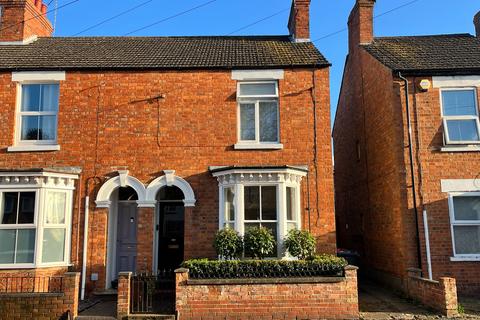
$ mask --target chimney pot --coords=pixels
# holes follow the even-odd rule
[[[47,6],[46,4],[42,4],[41,11],[42,14],[46,14],[47,12],[48,7]]]
[[[480,10],[474,17],[474,23],[476,31],[476,36],[479,37],[480,37]]]
[[[42,4],[42,0],[35,0],[35,3],[34,1],[35,7],[39,10],[37,11],[41,11]]]
[[[310,41],[310,4],[311,0],[293,0],[292,6],[290,14],[288,26],[291,37],[297,42],[303,42]]]

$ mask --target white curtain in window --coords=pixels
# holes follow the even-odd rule
[[[66,197],[66,193],[60,192],[53,192],[51,191],[47,193],[46,201],[45,222],[47,224],[65,224],[65,217]]]

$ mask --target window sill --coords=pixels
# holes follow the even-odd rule
[[[283,144],[278,143],[252,144],[238,143],[234,145],[234,149],[237,150],[279,150],[283,149]]]
[[[60,145],[20,145],[18,146],[11,146],[7,148],[7,152],[42,152],[55,151],[59,151],[60,149]]]
[[[480,145],[457,145],[453,146],[445,146],[440,149],[441,152],[480,152]]]
[[[69,263],[53,263],[51,264],[43,264],[39,265],[31,264],[7,264],[1,265],[0,263],[0,270],[7,270],[26,269],[36,269],[57,268],[67,268],[73,265]]]
[[[455,262],[480,262],[480,254],[479,256],[475,256],[465,257],[467,256],[461,257],[463,256],[452,257],[451,256],[450,261]]]

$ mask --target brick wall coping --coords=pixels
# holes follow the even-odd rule
[[[37,293],[0,293],[0,298],[23,298],[42,297],[61,297],[65,295],[64,293],[43,293],[39,292]]]
[[[300,277],[289,278],[246,278],[224,279],[191,279],[187,280],[187,285],[227,285],[250,284],[296,284],[319,283],[337,283],[345,281],[345,277]]]

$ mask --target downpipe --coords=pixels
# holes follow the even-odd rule
[[[87,258],[88,243],[89,213],[89,198],[88,194],[85,198],[85,207],[84,228],[83,250],[82,267],[81,288],[81,300],[85,299],[86,280]]]

